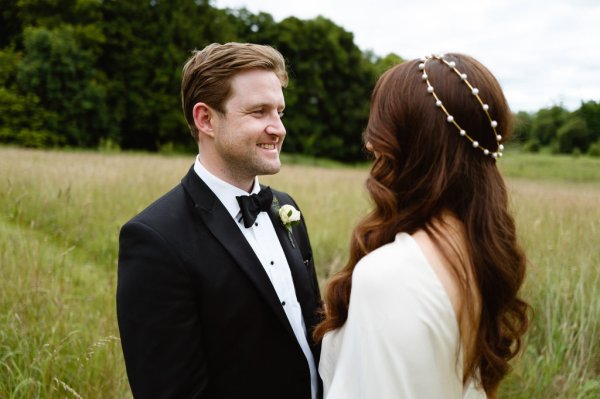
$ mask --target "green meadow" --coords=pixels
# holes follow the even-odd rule
[[[131,398],[123,363],[115,312],[118,233],[121,225],[178,182],[193,162],[193,156],[167,156],[131,153],[114,153],[42,151],[0,147],[0,398]],[[586,157],[565,157],[509,153],[498,163],[507,179],[520,237],[529,257],[529,269],[522,295],[533,305],[535,313],[522,353],[513,363],[513,371],[501,386],[500,398],[600,398],[600,160]],[[286,156],[283,171],[260,181],[291,193],[302,208],[310,232],[322,286],[330,275],[345,263],[350,233],[354,225],[371,206],[363,184],[369,170],[365,167],[350,167]]]

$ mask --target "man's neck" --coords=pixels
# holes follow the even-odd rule
[[[230,170],[223,166],[214,166],[213,163],[207,161],[198,154],[197,158],[201,165],[210,173],[217,178],[246,192],[251,193],[253,190],[256,177],[241,178],[238,176],[231,176]]]

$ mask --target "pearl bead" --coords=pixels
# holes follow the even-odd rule
[[[497,135],[496,138],[498,141],[502,140],[502,136],[501,135]]]
[[[434,89],[433,86],[428,86],[427,91],[429,93],[433,93]]]
[[[489,150],[487,149],[485,149],[484,152],[485,155],[489,155]]]
[[[422,70],[424,70],[425,66],[425,65],[424,63],[420,63],[419,65],[419,69]]]
[[[496,128],[498,124],[497,125],[497,120],[496,122],[495,120],[491,122],[491,126],[494,128]]]
[[[447,122],[451,123],[455,120],[454,119],[452,115],[448,115],[447,118]]]
[[[450,68],[455,68],[456,64],[454,61],[450,61],[449,64],[448,64]]]
[[[462,80],[466,80],[467,78],[467,74],[463,73],[460,75],[460,76]]]
[[[466,135],[466,131],[464,130],[460,130],[460,134],[461,136],[465,136]]]
[[[473,141],[472,144],[474,148],[475,148],[479,147],[479,143],[477,141]]]
[[[436,106],[439,107],[443,106],[442,105],[442,101],[441,100],[437,100],[436,102]]]
[[[488,104],[483,104],[483,109],[484,111],[488,111],[489,109],[489,108]]]
[[[428,75],[425,73],[423,73],[422,76],[422,80],[426,80],[428,79]]]
[[[504,149],[504,147],[501,143],[498,148],[499,148],[500,151],[503,151]]]
[[[477,88],[473,88],[472,90],[472,94],[474,95],[478,95],[479,94],[479,90]]]
[[[498,156],[498,153],[494,152],[493,154],[492,152],[492,157],[495,158],[499,157]]]

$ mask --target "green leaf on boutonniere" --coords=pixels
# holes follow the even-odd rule
[[[301,217],[301,213],[296,208],[291,205],[287,204],[280,206],[278,198],[274,196],[272,206],[277,212],[280,219],[288,234],[288,237],[293,247],[295,248],[295,244],[293,238],[292,227],[300,223]]]

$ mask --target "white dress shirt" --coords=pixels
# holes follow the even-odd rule
[[[217,197],[234,220],[259,259],[273,286],[299,344],[307,360],[310,370],[312,393],[312,398],[315,399],[318,387],[317,382],[317,371],[313,355],[309,346],[306,335],[306,329],[300,305],[297,299],[291,272],[284,252],[282,248],[270,218],[266,212],[260,212],[254,224],[248,228],[244,227],[243,221],[238,221],[240,217],[240,207],[236,198],[237,196],[253,194],[260,192],[260,185],[256,176],[252,191],[249,193],[222,180],[212,174],[202,165],[198,155],[194,165],[194,170],[198,175]]]

